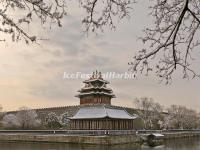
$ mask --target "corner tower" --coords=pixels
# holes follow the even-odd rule
[[[93,75],[87,80],[86,80],[82,82],[86,85],[78,91],[79,93],[76,97],[80,98],[80,105],[87,104],[106,104],[111,105],[111,99],[116,97],[113,93],[112,89],[111,88],[107,88],[107,84],[109,84],[109,82],[103,79],[102,76],[101,72],[95,71],[97,72],[93,72]]]

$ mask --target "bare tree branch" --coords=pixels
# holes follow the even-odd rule
[[[0,31],[7,34],[11,34],[12,35],[12,39],[13,41],[17,41],[21,39],[22,38],[27,42],[25,43],[29,43],[29,41],[34,42],[38,39],[37,38],[36,35],[30,35],[30,33],[25,29],[23,24],[25,23],[28,25],[34,23],[33,19],[39,19],[43,25],[44,24],[50,22],[55,22],[60,26],[61,26],[61,22],[60,21],[66,13],[65,8],[65,0],[47,0],[49,1],[41,0],[1,0],[0,4],[1,4],[2,9],[0,9],[0,20],[2,23],[2,25],[0,25]],[[13,18],[10,12],[11,12],[16,13],[16,16],[15,14]]]
[[[140,38],[143,42],[145,47],[136,54],[133,61],[129,63],[131,65],[130,69],[135,75],[145,72],[147,76],[150,71],[154,71],[159,78],[166,81],[166,83],[170,83],[171,80],[174,73],[177,69],[183,69],[183,78],[198,77],[200,76],[195,72],[191,66],[191,62],[193,60],[192,50],[196,49],[200,44],[198,36],[200,33],[200,0],[149,0],[152,2],[150,8],[152,17],[154,18],[154,28],[146,28],[144,31],[144,36]],[[29,24],[33,23],[33,19],[36,18],[40,20],[42,24],[49,23],[56,23],[61,27],[61,20],[66,13],[65,9],[66,7],[65,0],[1,0],[0,3],[2,7],[0,10],[0,21],[3,23],[0,26],[0,32],[6,33],[12,35],[13,41],[17,41],[23,38],[27,43],[36,41],[37,37],[31,34],[26,30],[24,28],[24,23]],[[134,7],[131,5],[136,3],[136,0],[82,0],[78,0],[80,6],[85,10],[86,14],[82,21],[86,32],[95,32],[99,30],[103,31],[104,27],[108,26],[112,29],[115,29],[116,22],[124,18],[129,17],[130,10]],[[12,17],[8,12],[17,12],[17,10],[21,10],[24,17]]]
[[[97,30],[101,30],[102,31],[104,26],[110,26],[111,29],[115,29],[115,22],[117,18],[122,19],[125,17],[129,17],[129,10],[132,8],[130,7],[132,3],[135,3],[135,0],[132,1],[132,2],[129,0],[91,0],[79,0],[81,5],[85,10],[87,14],[85,18],[82,21],[86,28],[86,32],[91,31],[93,32]]]
[[[191,51],[199,46],[200,44],[197,34],[199,34],[200,28],[200,2],[197,0],[190,1],[188,0],[177,0],[179,1],[171,0],[151,0],[154,2],[150,8],[152,10],[151,14],[155,20],[155,25],[153,29],[146,28],[144,32],[145,36],[141,38],[144,43],[148,48],[139,51],[134,57],[133,62],[130,62],[130,70],[137,75],[139,69],[140,73],[152,71],[154,70],[157,75],[161,80],[165,80],[168,85],[172,79],[172,74],[176,71],[178,67],[183,69],[183,78],[191,78],[200,77],[200,75],[196,73],[190,65],[192,59],[192,55]],[[151,60],[155,58],[155,61]]]

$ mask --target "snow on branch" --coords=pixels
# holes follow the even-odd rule
[[[154,18],[154,28],[147,28],[144,30],[145,36],[139,39],[143,40],[144,45],[148,45],[148,48],[140,50],[134,57],[133,61],[129,63],[131,71],[135,73],[136,76],[138,73],[143,73],[145,72],[147,76],[150,71],[154,71],[161,80],[165,80],[168,85],[172,80],[172,76],[175,71],[178,68],[183,70],[183,78],[191,78],[200,77],[200,75],[195,72],[191,66],[192,56],[192,50],[198,47],[200,43],[198,36],[200,29],[200,1],[198,0],[188,1],[190,0],[152,0],[151,14]],[[154,64],[152,59],[157,60]]]
[[[50,23],[57,23],[59,27],[60,25],[61,27],[61,20],[66,13],[65,8],[65,1],[63,0],[1,0],[0,5],[1,3],[0,12],[0,19],[2,24],[0,26],[0,32],[1,32],[12,35],[12,40],[14,41],[18,41],[22,39],[26,41],[27,45],[30,42],[35,42],[38,38],[34,35],[30,35],[30,33],[24,27],[25,22],[28,25],[34,23],[33,18],[36,18],[40,20],[41,24]],[[5,39],[1,39],[2,42]]]
[[[87,14],[82,21],[86,28],[86,32],[90,31],[95,32],[93,31],[99,30],[103,31],[103,27],[105,26],[109,26],[111,29],[115,29],[115,22],[117,18],[121,20],[122,19],[126,17],[129,17],[129,11],[132,9],[131,6],[132,3],[136,3],[135,0],[129,1],[131,0],[79,0],[81,5],[85,10]]]

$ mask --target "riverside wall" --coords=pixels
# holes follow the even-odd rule
[[[141,136],[143,136],[152,133],[160,133],[164,135],[164,139],[167,140],[181,138],[185,138],[200,137],[200,131],[169,131],[171,132],[165,131],[155,131],[157,130],[146,133],[139,133],[135,134],[134,132],[130,134],[120,134],[105,135],[101,134],[97,135],[93,134],[90,135],[86,134],[69,134],[65,133],[53,132],[53,133],[49,131],[45,133],[46,132],[33,132],[35,131],[27,132],[8,132],[0,131],[0,141],[13,141],[32,142],[61,142],[66,143],[87,144],[101,144],[105,145],[118,144],[135,143],[139,143],[142,142]]]

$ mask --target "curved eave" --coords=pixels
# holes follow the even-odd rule
[[[80,117],[82,118],[77,118],[69,117],[69,119],[74,120],[84,120],[88,119],[86,120],[100,119],[107,119],[105,118],[111,119],[124,120],[133,120],[137,119],[137,117],[127,118],[120,118],[114,117],[105,116],[101,117],[98,117],[94,118],[96,117],[90,118],[86,118],[82,117],[84,118]]]
[[[111,88],[97,87],[85,87],[80,90],[77,91],[79,92],[89,90],[94,90],[92,89],[99,90],[103,90],[101,89],[108,91],[112,91],[112,89]]]
[[[79,97],[79,98],[86,95],[104,95],[112,97],[110,98],[115,98],[117,97],[113,94],[104,93],[100,92],[93,92],[89,93],[81,93],[77,95],[75,95],[75,97]]]

